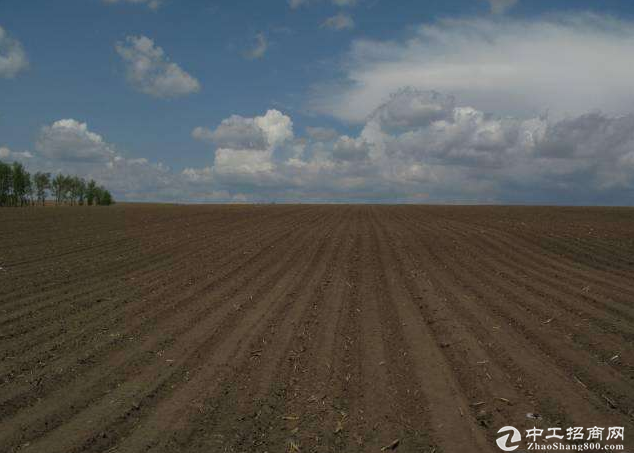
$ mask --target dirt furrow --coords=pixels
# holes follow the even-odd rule
[[[0,225],[0,453],[168,452],[287,453],[373,452],[442,453],[469,451],[494,452],[499,428],[510,425],[519,429],[580,426],[625,427],[625,449],[634,447],[630,434],[634,428],[634,259],[634,209],[465,206],[180,206],[120,204],[111,208],[53,207],[7,210]]]
[[[501,299],[492,289],[482,287],[472,282],[470,274],[458,270],[460,262],[447,260],[446,255],[441,256],[428,245],[411,249],[427,252],[424,262],[435,263],[427,275],[432,277],[436,285],[447,291],[447,300],[455,305],[453,316],[457,319],[472,316],[472,334],[480,338],[481,343],[489,346],[496,352],[491,355],[506,359],[497,363],[505,367],[509,376],[515,375],[530,391],[536,398],[539,405],[537,411],[552,422],[571,420],[582,424],[598,418],[606,418],[616,422],[624,422],[600,395],[595,394],[576,382],[573,373],[555,360],[535,343],[533,338],[527,338],[524,331],[518,328],[522,319],[519,315],[510,318],[493,303]],[[540,383],[544,375],[548,375],[548,387]]]
[[[197,310],[192,307],[185,311],[182,306],[178,312],[179,317],[162,317],[163,327],[153,324],[152,330],[162,332],[160,336],[152,335],[150,330],[147,335],[138,334],[132,335],[136,342],[147,337],[142,346],[136,346],[131,351],[139,351],[131,357],[129,351],[130,346],[116,353],[113,358],[97,357],[95,362],[101,365],[97,368],[88,368],[88,375],[68,375],[80,383],[71,385],[76,389],[86,387],[85,391],[75,394],[79,402],[65,400],[64,411],[74,413],[92,403],[88,398],[94,393],[89,389],[102,387],[109,388],[117,388],[117,393],[123,392],[126,387],[121,388],[117,385],[127,373],[139,368],[137,361],[141,360],[140,366],[144,366],[145,360],[151,360],[155,367],[159,365],[163,349],[159,349],[162,342],[165,347],[172,346],[187,347],[181,343],[174,343],[174,339],[185,329],[188,336],[194,336],[190,326],[202,320],[207,320],[213,325],[220,324],[223,319],[222,313],[237,316],[247,309],[257,294],[256,289],[253,285],[262,281],[269,287],[276,285],[275,272],[280,273],[284,262],[271,266],[280,256],[270,252],[268,262],[255,269],[240,278],[233,277],[226,282],[231,285],[224,293],[216,294],[212,293],[202,300],[195,297],[187,299],[191,304],[195,303]],[[39,402],[28,410],[37,414],[47,426],[64,419],[54,412],[47,418],[40,407],[43,403],[36,394],[27,394],[24,396]],[[294,244],[286,258],[293,259],[302,246],[309,244],[309,239]],[[224,310],[211,317],[215,306],[206,306],[205,301],[212,297],[221,302],[220,310]],[[54,401],[65,393],[61,390],[49,397]],[[234,303],[239,297],[243,309],[236,309]],[[169,325],[178,326],[178,331],[170,331]],[[164,368],[169,371],[178,364]],[[20,424],[19,420],[12,419],[10,422]],[[23,414],[22,418],[29,418],[28,412]],[[168,307],[172,309],[177,308],[177,303]],[[114,373],[103,373],[110,368]],[[31,430],[38,431],[32,423]],[[315,224],[312,228],[317,229],[320,224]],[[241,279],[250,283],[245,286]],[[24,403],[14,402],[18,407]],[[141,358],[135,361],[134,356]],[[267,273],[272,276],[266,278]]]

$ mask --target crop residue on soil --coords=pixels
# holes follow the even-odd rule
[[[634,210],[614,208],[367,206],[177,206],[124,204],[106,209],[40,208],[2,211],[0,229],[0,452],[422,452],[494,452],[498,428],[510,425],[519,429],[578,426],[624,426],[626,447],[633,447],[634,435]]]

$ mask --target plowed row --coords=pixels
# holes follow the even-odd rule
[[[119,205],[111,208],[56,208],[0,210],[0,452],[380,452],[384,446],[402,452],[493,452],[498,428],[625,426],[625,445],[634,449],[634,210],[611,208],[436,207],[388,206],[216,206]]]

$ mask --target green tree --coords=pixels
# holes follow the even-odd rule
[[[67,198],[69,202],[70,205],[74,205],[77,197],[77,187],[76,183],[77,177],[73,176],[68,176],[66,181],[67,187]]]
[[[103,193],[103,187],[99,186],[95,188],[95,205],[102,205]]]
[[[53,195],[55,199],[56,205],[59,205],[63,200],[65,188],[65,176],[59,173],[53,180],[51,184],[51,190]]]
[[[46,198],[47,192],[51,187],[51,177],[50,173],[36,172],[33,178],[37,199],[44,207]]]
[[[30,182],[30,174],[25,170],[23,165],[18,162],[14,162],[12,166],[13,204],[15,206],[23,206],[28,203],[28,194]]]
[[[22,206],[35,205],[36,201],[44,206],[48,190],[54,198],[56,205],[67,203],[71,205],[110,205],[114,203],[111,193],[102,186],[98,186],[93,179],[88,184],[85,179],[75,176],[57,174],[52,180],[50,173],[37,172],[31,177],[22,164],[17,162],[10,165],[0,162],[0,206]]]
[[[68,175],[64,177],[63,186],[63,201],[73,206],[74,202],[74,180],[73,176]]]
[[[104,206],[108,206],[114,203],[111,193],[107,190],[105,188],[101,187],[100,189],[101,193],[100,201],[100,205]]]
[[[11,166],[0,161],[0,206],[9,206],[11,203],[11,197],[13,185],[12,178],[12,170]]]
[[[32,177],[29,173],[27,173],[26,188],[26,193],[27,203],[28,205],[35,206],[34,196],[35,188]]]
[[[87,186],[85,179],[81,178],[77,178],[76,184],[77,186],[77,198],[78,204],[83,206],[85,202]]]
[[[96,195],[97,189],[98,189],[95,181],[91,179],[87,185],[86,190],[86,200],[88,205],[91,206],[96,203],[95,202]]]

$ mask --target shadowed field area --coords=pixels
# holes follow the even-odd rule
[[[498,429],[509,424],[518,428],[625,426],[625,446],[634,448],[634,209],[614,208],[371,206],[186,206],[123,204],[108,208],[72,208],[2,209],[0,218],[0,452],[380,452],[382,447],[401,452],[494,452]]]

